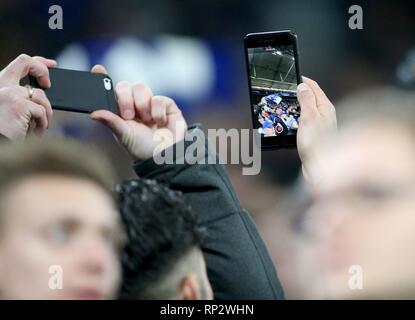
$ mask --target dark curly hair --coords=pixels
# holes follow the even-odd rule
[[[154,292],[161,281],[166,281],[166,277],[183,257],[194,249],[200,248],[205,233],[198,220],[186,203],[182,193],[171,189],[154,180],[140,179],[133,179],[115,186],[121,216],[125,227],[126,243],[122,257],[123,275],[123,281],[120,298],[125,299],[139,299],[168,298],[166,292]]]

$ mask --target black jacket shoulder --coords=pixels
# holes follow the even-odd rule
[[[187,164],[178,150],[188,150],[194,142],[185,140],[170,148],[175,160],[173,164],[156,164],[153,158],[133,165],[138,176],[157,180],[168,185],[173,189],[181,190],[194,211],[200,218],[208,232],[202,248],[206,262],[209,278],[216,299],[284,299],[284,293],[272,261],[265,245],[256,227],[249,214],[242,208],[224,167],[217,160],[215,164],[210,164],[209,158],[218,160],[217,155],[209,151],[208,142],[200,125],[196,125],[189,128],[188,134],[206,138],[198,140],[200,150],[204,151],[198,158],[197,164]]]

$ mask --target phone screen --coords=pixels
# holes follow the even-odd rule
[[[252,113],[254,129],[260,134],[263,148],[296,148],[296,136],[301,112],[296,93],[297,84],[301,82],[298,67],[298,55],[295,35],[290,32],[276,32],[274,33],[254,34],[248,35],[245,39]]]

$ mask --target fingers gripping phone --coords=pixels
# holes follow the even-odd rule
[[[110,77],[106,75],[88,72],[54,68],[49,68],[49,74],[51,82],[51,87],[47,89],[41,88],[34,77],[29,77],[30,85],[34,87],[43,89],[53,108],[60,110],[88,113],[101,109],[106,109],[115,113],[117,112],[117,103],[114,91],[113,83]]]
[[[297,35],[290,31],[280,31],[276,32],[254,33],[246,35],[244,40],[246,61],[247,68],[253,126],[261,136],[261,146],[262,150],[289,148],[296,148],[296,138],[301,110],[296,93],[297,85],[302,82],[299,67],[297,41]]]

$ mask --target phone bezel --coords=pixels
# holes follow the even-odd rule
[[[248,52],[248,48],[252,48],[264,46],[285,45],[293,45],[293,49],[295,61],[297,84],[302,83],[301,73],[299,65],[299,53],[297,39],[297,35],[293,32],[289,30],[282,31],[278,31],[255,33],[247,34],[244,38],[244,44],[246,65],[250,103],[250,107],[253,129],[256,130],[255,125],[255,118],[253,106],[254,100],[252,93],[251,86]],[[293,135],[289,135],[270,137],[261,137],[261,149],[264,150],[287,149],[292,149],[297,147],[297,134]]]

